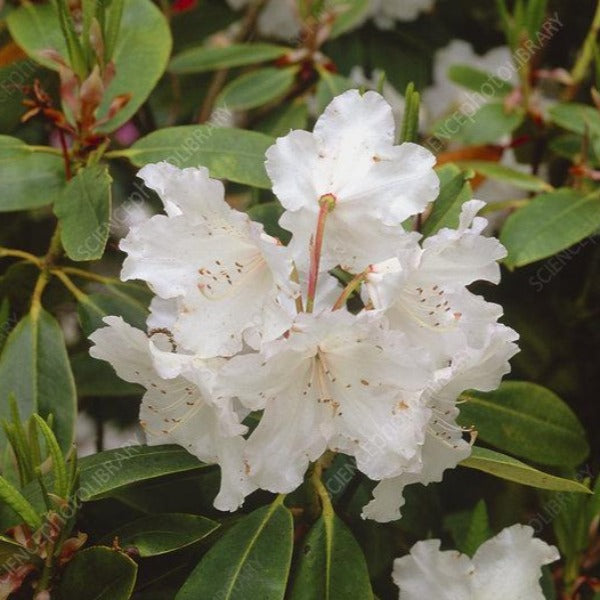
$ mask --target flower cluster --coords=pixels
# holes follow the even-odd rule
[[[455,551],[440,551],[440,540],[429,540],[416,543],[408,555],[394,561],[393,579],[400,589],[400,600],[420,600],[424,598],[434,598],[441,600],[545,600],[540,584],[541,567],[560,559],[557,549],[533,537],[533,529],[527,526],[513,525],[482,544],[472,558]]]
[[[293,234],[287,247],[265,233],[262,226],[227,205],[222,184],[201,167],[180,170],[166,163],[145,166],[139,176],[161,197],[166,212],[133,227],[120,246],[127,254],[121,278],[145,280],[155,294],[146,334],[111,316],[93,336],[92,356],[109,361],[121,377],[146,387],[140,418],[150,443],[179,443],[203,461],[220,464],[223,476],[215,507],[234,511],[255,488],[286,494],[301,485],[308,466],[328,450],[354,456],[358,470],[379,483],[363,515],[382,521],[398,518],[405,484],[440,480],[443,472],[468,456],[471,448],[456,423],[458,395],[466,389],[493,390],[509,368],[508,360],[517,350],[515,332],[499,323],[501,308],[470,292],[466,286],[479,279],[497,283],[504,250],[497,240],[480,235],[487,221],[475,215],[483,203],[472,200],[463,205],[457,229],[441,229],[426,239],[402,226],[437,198],[439,185],[432,153],[413,143],[396,145],[392,109],[378,93],[351,90],[333,99],[311,132],[292,131],[267,150],[266,166],[275,193],[285,210],[279,224]]]

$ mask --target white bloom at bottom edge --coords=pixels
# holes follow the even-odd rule
[[[121,379],[142,385],[146,389],[140,409],[140,421],[146,433],[148,444],[153,445],[174,443],[180,445],[204,462],[220,464],[221,470],[221,487],[214,503],[219,510],[235,510],[243,503],[244,497],[255,489],[246,476],[243,454],[245,427],[239,421],[240,416],[230,401],[213,402],[211,394],[212,379],[211,364],[187,355],[180,355],[164,349],[170,344],[163,334],[149,339],[144,332],[130,326],[119,317],[107,317],[103,320],[107,326],[96,331],[89,337],[94,344],[90,350],[91,356],[109,362]]]
[[[400,469],[419,468],[420,451],[430,413],[421,400],[421,393],[429,379],[430,371],[419,362],[426,359],[425,353],[415,353],[404,344],[404,336],[399,332],[389,331],[378,313],[364,313],[359,316],[341,310],[319,314],[300,314],[286,338],[265,345],[261,353],[237,356],[229,360],[220,372],[216,393],[236,397],[250,410],[264,410],[260,423],[248,439],[245,454],[249,475],[259,487],[275,492],[288,493],[300,485],[310,462],[316,460],[327,448],[355,456],[359,470],[375,480],[388,476]]]
[[[533,537],[534,532],[531,527],[517,524],[507,528],[481,545],[472,559],[456,551],[440,551],[440,540],[421,541],[413,546],[409,555],[394,560],[393,579],[400,589],[400,600],[545,600],[540,584],[541,567],[559,559],[560,555],[555,547]]]

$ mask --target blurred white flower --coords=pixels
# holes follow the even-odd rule
[[[301,27],[297,5],[297,0],[268,0],[260,12],[258,17],[257,24],[258,32],[265,37],[271,37],[280,40],[287,40],[291,45],[299,35]],[[228,4],[234,9],[239,10],[248,6],[254,0],[227,0]]]
[[[416,20],[420,13],[430,11],[435,4],[435,0],[371,0],[371,6],[369,10],[369,15],[373,18],[376,25],[382,29],[392,29],[396,21],[400,21],[404,22]]]
[[[456,39],[447,46],[437,51],[435,57],[433,77],[433,85],[426,89],[423,94],[423,104],[426,110],[428,126],[432,125],[441,118],[460,108],[465,103],[471,104],[477,93],[469,90],[455,83],[449,78],[448,71],[454,65],[467,65],[490,73],[503,80],[516,85],[518,81],[517,71],[513,64],[511,53],[508,47],[498,47],[490,50],[484,55],[477,55],[468,42]]]
[[[426,599],[445,600],[545,600],[540,583],[541,567],[559,559],[560,555],[555,547],[533,537],[534,531],[530,526],[512,525],[482,544],[471,560],[468,556],[455,551],[440,551],[440,540],[420,541],[413,546],[409,555],[394,560],[393,579],[400,589],[400,600],[421,600]]]

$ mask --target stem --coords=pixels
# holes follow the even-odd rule
[[[50,279],[52,267],[54,263],[60,256],[62,252],[61,236],[60,231],[60,226],[58,225],[53,234],[49,244],[48,250],[40,265],[42,270],[36,282],[32,296],[31,305],[31,312],[36,317],[41,308],[41,297]]]
[[[120,283],[120,280],[117,278],[105,276],[89,271],[75,267],[71,267],[65,266],[58,269],[64,273],[90,280],[96,282],[104,284],[116,283]]]
[[[310,477],[310,481],[317,496],[320,501],[323,515],[327,517],[331,517],[334,515],[334,511],[328,491],[322,481],[323,466],[323,462],[327,455],[323,455],[313,466],[313,470]]]
[[[69,152],[64,133],[59,127],[57,130],[63,156],[65,172],[66,180],[69,181],[72,176],[70,160]]]
[[[63,271],[59,270],[55,270],[51,272],[53,273],[73,295],[78,301],[84,301],[87,299],[87,295],[79,288],[72,281]]]
[[[356,290],[360,288],[361,284],[364,282],[369,271],[367,268],[366,270],[354,276],[350,282],[346,286],[338,298],[333,306],[332,310],[337,310],[343,307],[346,303],[350,297]]]
[[[32,263],[41,268],[43,266],[42,259],[31,254],[27,252],[15,249],[0,247],[0,257],[11,257],[20,258],[27,261]]]
[[[575,64],[571,72],[571,76],[573,83],[564,91],[564,100],[571,100],[577,92],[580,84],[586,76],[589,67],[594,55],[594,47],[597,35],[600,30],[600,1],[598,1],[590,29],[585,39]]]
[[[310,313],[313,310],[319,271],[320,262],[325,226],[328,214],[332,211],[335,206],[336,200],[332,194],[325,194],[319,200],[319,206],[320,206],[316,230],[315,234],[311,241],[310,250],[310,264],[306,308],[306,312]]]

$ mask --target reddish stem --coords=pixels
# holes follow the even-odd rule
[[[318,278],[321,254],[324,236],[325,226],[328,214],[332,211],[335,206],[336,200],[332,194],[326,194],[319,199],[319,206],[320,206],[316,230],[315,234],[311,241],[310,250],[310,262],[306,309],[309,314],[313,310]]]

